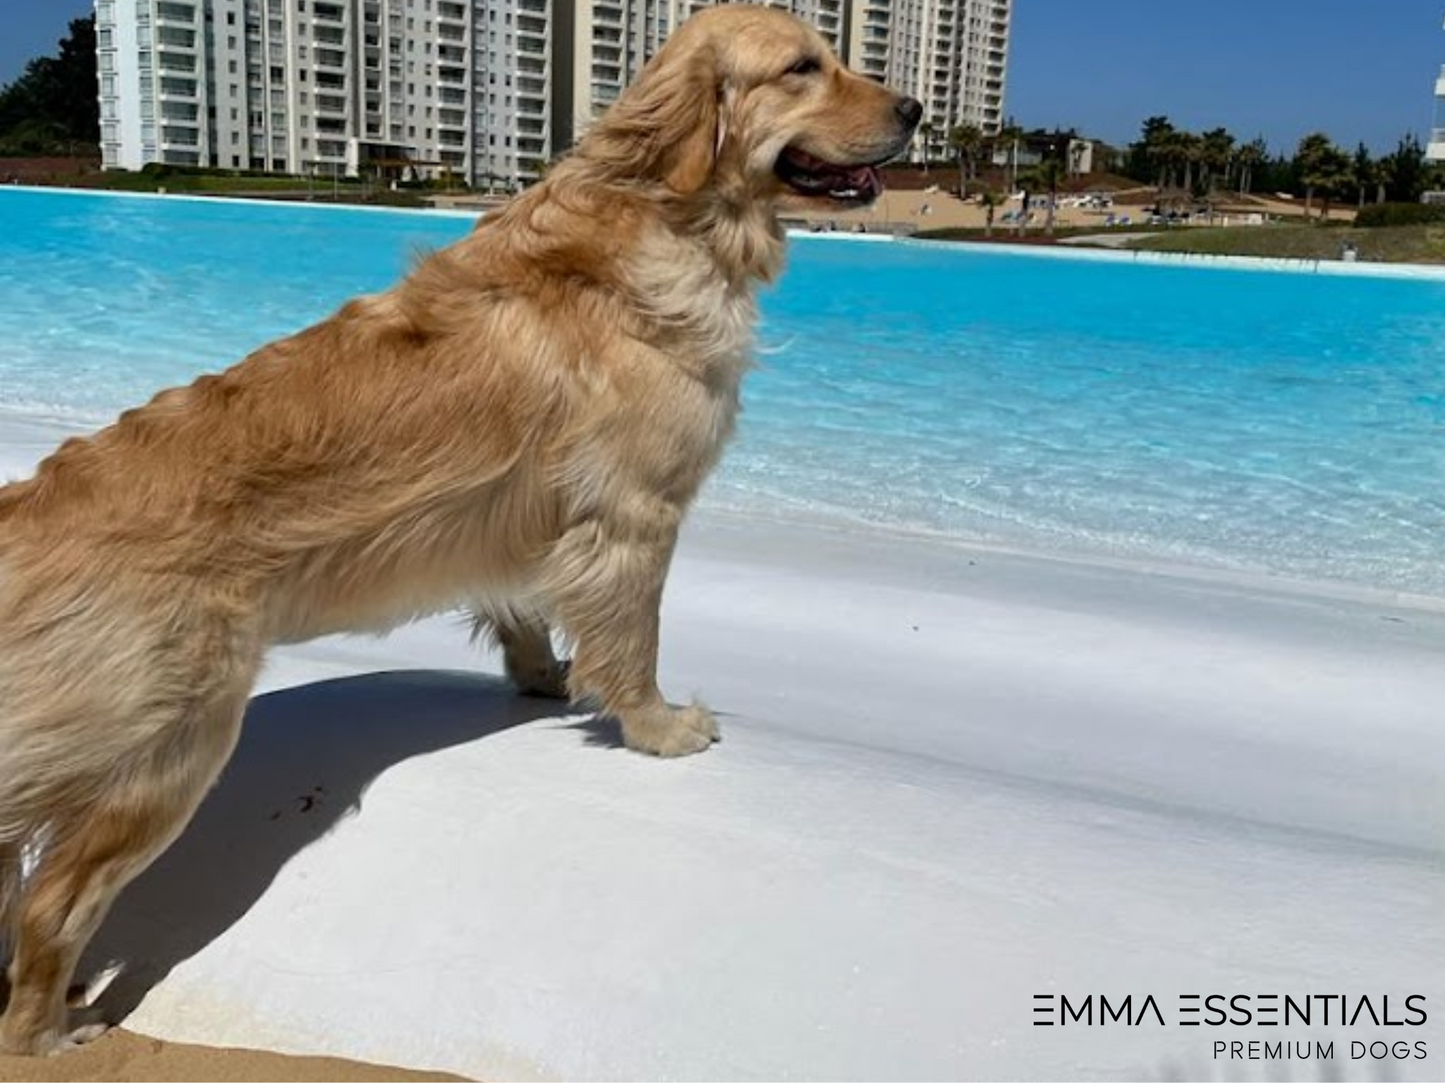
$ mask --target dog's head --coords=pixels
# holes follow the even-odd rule
[[[636,81],[594,128],[582,145],[584,154],[610,162],[628,181],[655,183],[682,197],[712,191],[723,197],[842,208],[870,203],[883,191],[878,166],[905,150],[922,115],[922,105],[846,69],[833,54],[822,36],[801,20],[777,10],[745,4],[723,4],[700,11],[678,28]]]

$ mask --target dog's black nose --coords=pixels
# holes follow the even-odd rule
[[[919,122],[923,114],[923,106],[918,100],[911,98],[903,98],[897,103],[896,108],[898,115],[909,128],[915,127]]]

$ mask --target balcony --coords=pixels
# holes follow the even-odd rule
[[[195,78],[179,78],[163,76],[160,81],[159,90],[159,96],[162,101],[171,100],[194,100],[198,97],[199,83]]]
[[[169,124],[162,126],[160,133],[160,143],[161,147],[182,148],[196,148],[199,144],[199,133],[196,127],[187,125],[173,125]]]
[[[156,36],[156,42],[159,47],[194,53],[196,49],[196,33],[192,30],[185,30],[178,28],[162,27],[157,29]]]
[[[156,26],[173,25],[194,26],[196,19],[195,9],[190,4],[174,2],[170,0],[164,0],[156,6]]]
[[[177,124],[196,125],[199,121],[199,105],[176,102],[164,102],[161,107],[161,119],[168,124]]]
[[[165,52],[159,52],[157,56],[157,62],[156,67],[162,72],[191,74],[195,73],[197,61],[194,55],[187,55]]]

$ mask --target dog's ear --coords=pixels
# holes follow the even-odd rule
[[[706,42],[673,40],[651,61],[638,80],[595,126],[586,141],[588,157],[608,162],[621,176],[660,182],[677,194],[692,194],[703,188],[713,176],[718,151],[720,79],[714,49]]]

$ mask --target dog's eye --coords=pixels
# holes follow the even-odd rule
[[[814,57],[805,57],[796,61],[784,74],[791,75],[797,75],[806,76],[821,72],[821,63]]]

